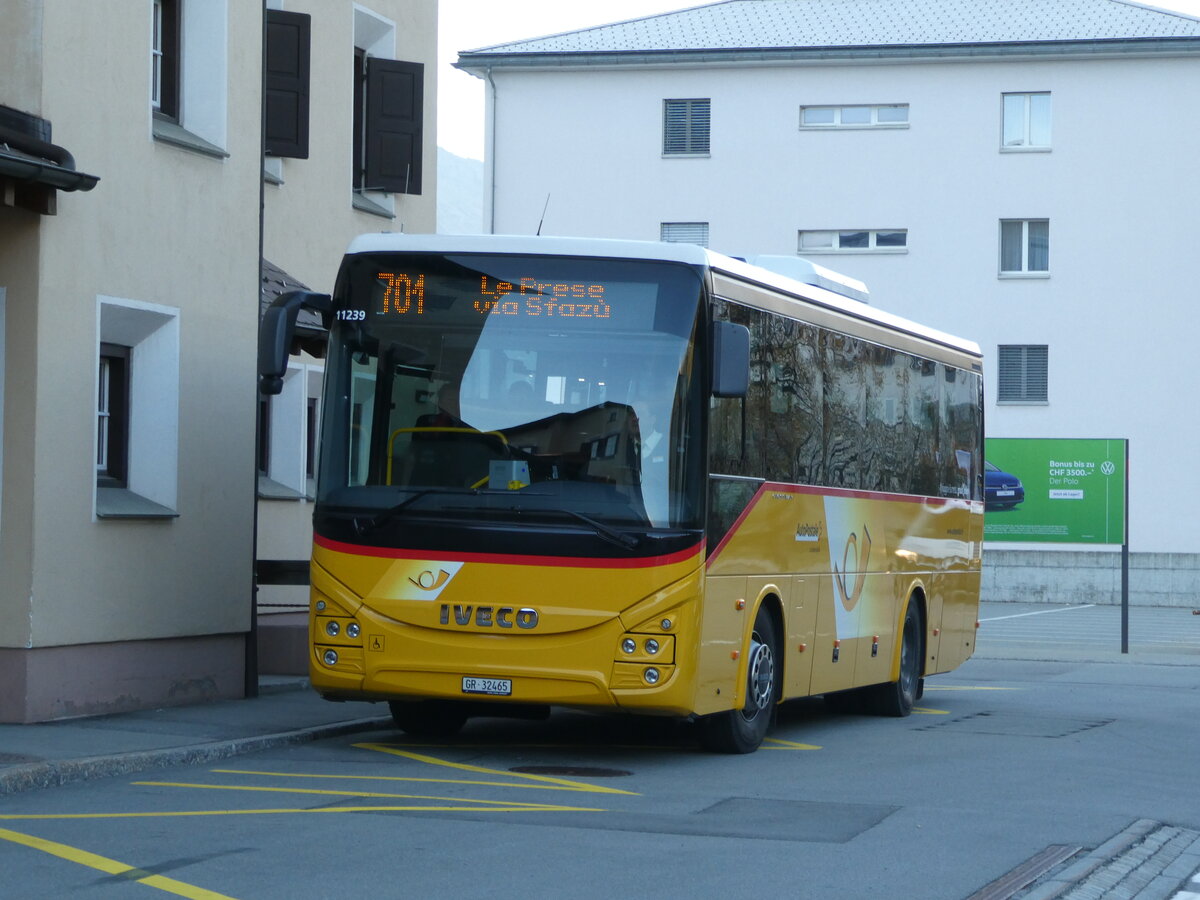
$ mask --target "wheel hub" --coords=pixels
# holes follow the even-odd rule
[[[751,714],[770,706],[774,691],[774,662],[772,649],[769,645],[758,641],[756,634],[751,642],[751,649],[748,670],[748,699],[746,709]]]

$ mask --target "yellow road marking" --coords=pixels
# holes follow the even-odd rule
[[[935,715],[950,715],[949,711],[922,707],[914,707],[912,712],[916,714]]]
[[[204,889],[164,876],[156,875],[109,858],[60,843],[5,829],[0,828],[0,838],[18,844],[85,866],[113,875],[127,877],[133,881],[193,900],[234,900],[227,895]]]
[[[469,785],[543,790],[579,791],[575,786],[483,781],[466,779],[445,779],[391,776],[303,773],[292,773],[226,769],[212,769],[213,773],[248,775],[283,778],[335,779],[360,780]]]
[[[449,803],[467,803],[533,809],[558,809],[555,805],[492,800],[482,800],[475,798],[465,798],[373,792],[245,785],[232,785],[146,781],[131,782],[135,786],[175,787],[180,788],[249,792],[279,793],[347,797],[439,801]]]
[[[357,743],[354,747],[390,754],[420,762],[482,774],[534,781],[540,784],[558,785],[562,788],[584,792],[620,794],[640,797],[639,793],[566,779],[527,773],[509,772],[461,763],[456,763],[378,743]]]
[[[769,750],[821,750],[821,746],[789,741],[770,737],[765,737],[762,749]]]
[[[310,808],[268,808],[237,810],[208,810],[107,813],[19,814],[0,814],[1,820],[62,820],[172,818],[219,816],[268,815],[343,813],[418,812],[605,812],[609,810],[597,808],[581,808],[562,806],[517,806],[509,807],[473,806],[469,805],[444,806],[410,805],[346,806]]]

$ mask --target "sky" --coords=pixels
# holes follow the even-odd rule
[[[536,37],[706,4],[706,0],[439,0],[438,145],[460,156],[482,160],[484,151],[484,82],[451,67],[459,52],[509,41]],[[1144,4],[1200,16],[1200,0],[1160,0]]]

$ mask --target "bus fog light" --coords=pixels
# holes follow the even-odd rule
[[[631,654],[635,652],[636,648],[636,643],[634,639],[626,637],[628,638],[623,639],[621,646],[622,651],[627,654]]]
[[[340,625],[335,621],[331,621],[326,624],[325,630],[330,637],[339,635]]]
[[[330,649],[325,651],[323,658],[324,663],[330,666],[335,665],[338,661],[338,653],[334,650]]]
[[[326,604],[324,600],[318,600],[315,605],[317,611],[322,611],[326,608]]]
[[[361,630],[359,624],[355,622],[350,622],[346,628],[346,633],[348,637],[355,638],[359,636]]]
[[[657,668],[649,667],[644,672],[644,678],[648,684],[656,684],[660,678],[660,673]]]
[[[659,642],[654,639],[648,639],[645,644],[645,648],[646,652],[652,655],[657,654],[660,648]]]

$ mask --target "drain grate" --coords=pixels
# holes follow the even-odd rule
[[[617,769],[594,767],[568,766],[534,765],[511,767],[509,771],[520,774],[544,775],[562,777],[594,777],[598,778],[631,776],[631,772]]]

